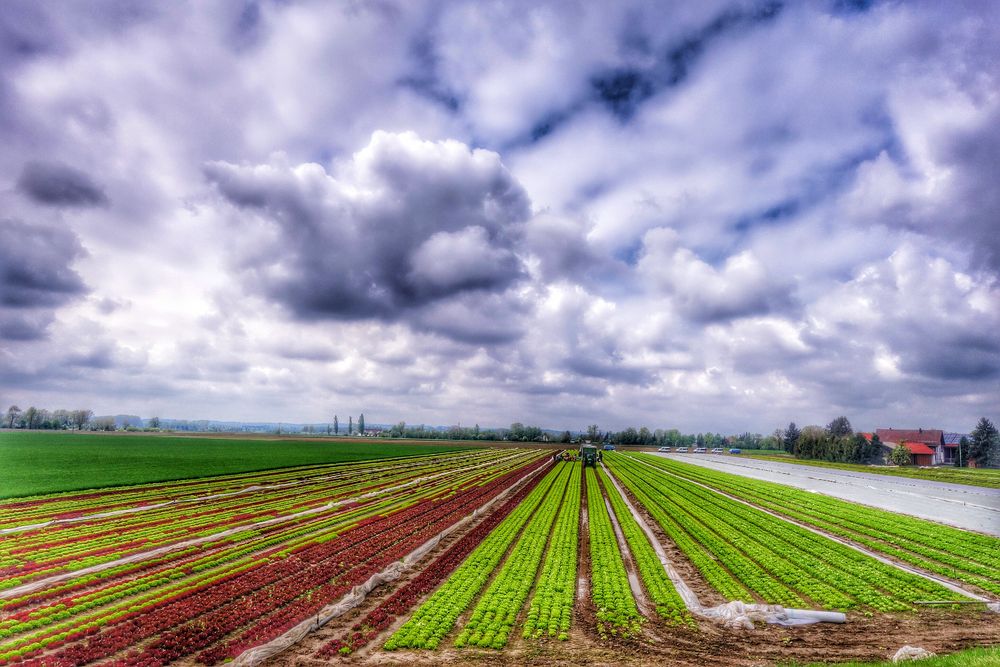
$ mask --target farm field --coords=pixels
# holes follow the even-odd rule
[[[877,466],[801,459],[788,455],[768,454],[744,450],[741,456],[762,460],[772,460],[785,463],[874,474],[927,480],[992,488],[1000,488],[1000,470],[984,468],[957,468],[948,466],[916,467]]]
[[[355,461],[466,449],[472,445],[447,442],[441,444],[375,440],[265,438],[257,437],[209,437],[152,435],[148,434],[120,435],[56,432],[25,432],[8,430],[0,434],[0,498],[96,488],[265,470],[282,467]]]
[[[1000,617],[968,596],[1000,598],[1000,540],[644,454],[608,453],[598,468],[553,459],[551,450],[508,447],[456,451],[404,449],[410,456],[310,465],[0,501],[0,665],[179,664],[421,664],[448,662],[662,664],[759,664],[795,660],[884,658],[901,645],[921,639],[938,652],[1000,643]],[[731,629],[705,617],[708,609],[732,601],[846,613],[846,623],[785,627],[756,622],[754,629]],[[897,566],[896,561],[941,578],[937,582]],[[827,535],[864,547],[884,560],[859,552]],[[287,638],[284,652],[270,649]],[[927,599],[949,604],[925,607]]]

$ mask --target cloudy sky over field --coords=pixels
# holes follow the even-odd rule
[[[0,402],[147,416],[317,422],[364,411],[368,420],[503,425],[515,420],[555,428],[646,426],[730,432],[827,421],[844,413],[858,426],[972,428],[978,416],[1000,417],[1000,11],[996,2],[569,2],[47,2],[7,0],[0,17]]]

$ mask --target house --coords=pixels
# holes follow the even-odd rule
[[[914,465],[927,465],[954,464],[957,452],[957,441],[954,445],[946,444],[943,431],[938,429],[876,429],[876,433],[883,445],[890,451],[900,444],[908,448],[911,454],[911,460]]]

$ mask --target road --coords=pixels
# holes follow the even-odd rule
[[[996,489],[916,479],[760,460],[728,455],[696,454],[657,454],[665,457],[747,477],[780,483],[806,490],[968,529],[1000,536],[1000,489]]]

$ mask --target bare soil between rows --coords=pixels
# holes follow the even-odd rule
[[[322,664],[393,665],[483,664],[498,665],[674,665],[682,667],[709,665],[729,665],[751,667],[780,664],[795,661],[801,663],[888,659],[904,644],[919,646],[939,654],[945,654],[972,647],[1000,645],[1000,615],[983,611],[928,610],[917,615],[867,617],[851,614],[846,625],[820,624],[790,628],[762,625],[754,630],[730,630],[705,622],[696,630],[670,628],[655,623],[641,637],[629,640],[600,640],[593,628],[593,610],[585,604],[576,614],[568,641],[547,640],[515,642],[503,651],[470,648],[388,652],[377,649],[327,661],[314,659],[311,655],[325,640],[316,635],[265,664],[274,667],[315,667]]]

